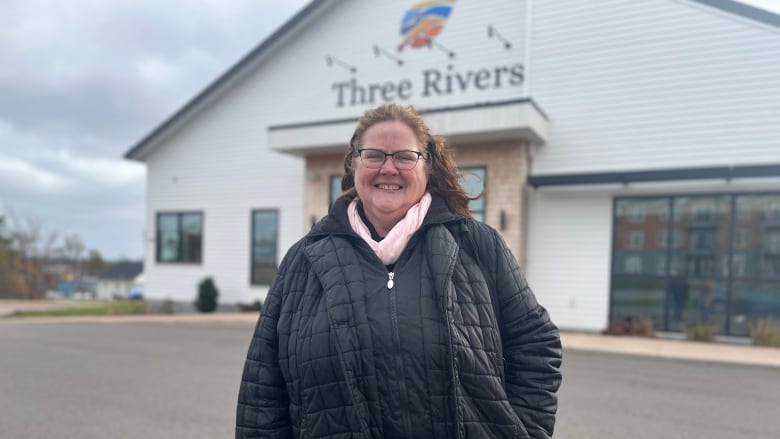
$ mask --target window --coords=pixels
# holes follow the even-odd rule
[[[329,175],[329,206],[332,206],[336,200],[342,192],[341,187],[342,175]]]
[[[745,249],[751,247],[751,229],[747,228],[738,228],[734,237],[734,246],[738,249]]]
[[[643,261],[641,256],[637,255],[630,255],[625,258],[624,263],[624,273],[631,274],[635,274],[642,273],[643,269]]]
[[[179,213],[157,213],[157,233],[156,240],[157,248],[156,257],[158,262],[176,262],[197,263],[201,262],[202,252],[203,214],[199,212],[183,212]]]
[[[251,285],[269,285],[276,274],[277,268],[276,262],[277,258],[278,236],[278,210],[252,210],[252,217],[251,269]]]
[[[644,242],[644,231],[630,231],[627,235],[627,240],[626,247],[627,249],[638,250],[643,248]]]
[[[659,248],[666,248],[668,239],[668,229],[663,228],[665,229],[661,229],[656,232],[656,246]]]
[[[629,221],[635,223],[641,223],[645,221],[646,213],[646,209],[644,205],[640,204],[632,204],[629,208],[627,215]]]
[[[469,206],[471,213],[475,220],[485,222],[485,198],[484,194],[486,177],[486,167],[472,167],[470,168],[461,168],[462,175],[461,184],[466,192],[471,197],[480,197],[470,201]]]

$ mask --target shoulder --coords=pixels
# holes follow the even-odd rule
[[[463,230],[470,235],[471,239],[480,247],[486,246],[490,247],[501,246],[503,245],[503,240],[497,230],[488,224],[469,218],[464,218],[461,222]]]

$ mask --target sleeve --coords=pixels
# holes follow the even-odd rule
[[[279,439],[292,437],[291,425],[289,415],[289,400],[284,379],[280,368],[278,348],[279,340],[277,325],[280,317],[285,281],[287,275],[291,250],[282,263],[271,286],[251,340],[243,370],[238,398],[235,435],[236,439],[253,438],[270,438]]]
[[[550,438],[553,434],[557,404],[557,391],[561,383],[562,346],[558,329],[551,320],[547,311],[537,302],[534,294],[528,285],[515,258],[500,235],[493,229],[492,247],[496,251],[491,255],[494,265],[495,293],[498,297],[501,315],[499,319],[505,363],[506,390],[511,404],[532,438]]]

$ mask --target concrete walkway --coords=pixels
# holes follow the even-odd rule
[[[713,362],[744,364],[774,367],[780,367],[780,348],[770,348],[722,343],[711,343],[695,342],[662,338],[650,338],[619,336],[610,336],[572,332],[563,332],[561,336],[563,345],[565,349],[679,359]],[[252,324],[257,321],[257,312],[241,313],[177,314],[157,314],[141,315],[55,318],[51,317],[31,318],[0,318],[0,324],[68,323],[85,322],[106,324],[117,323],[134,323],[153,322],[174,324],[183,322],[198,323],[233,323]],[[0,315],[9,314],[14,307],[21,304],[8,301],[0,301]],[[23,308],[30,309],[28,301]]]
[[[780,348],[773,348],[723,343],[709,343],[659,338],[650,338],[619,336],[612,336],[564,332],[561,336],[564,348],[569,349],[668,358],[713,362],[744,364],[763,366],[780,367]]]

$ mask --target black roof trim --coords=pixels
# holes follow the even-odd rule
[[[689,168],[679,169],[637,171],[593,173],[542,175],[528,176],[527,183],[533,187],[571,185],[623,183],[652,182],[709,179],[729,179],[759,177],[780,177],[780,164],[772,165],[754,165],[723,167]]]
[[[164,121],[127,151],[123,157],[132,159],[144,146],[173,125],[186,114],[204,100],[223,83],[238,73],[255,58],[271,46],[321,6],[327,4],[329,0],[313,0],[246,55],[238,61],[224,73],[218,77],[199,93]]]
[[[530,103],[546,120],[550,120],[546,114],[532,98],[520,98],[515,99],[481,103],[458,106],[440,107],[428,109],[419,109],[420,113],[427,114],[466,110],[491,107],[496,107],[517,104]],[[336,124],[352,122],[356,122],[360,119],[356,117],[352,118],[347,118],[317,121],[269,126],[268,130],[293,129]]]
[[[780,27],[780,15],[771,12],[766,10],[745,4],[741,2],[730,0],[691,0],[706,5],[737,15],[775,27]]]

